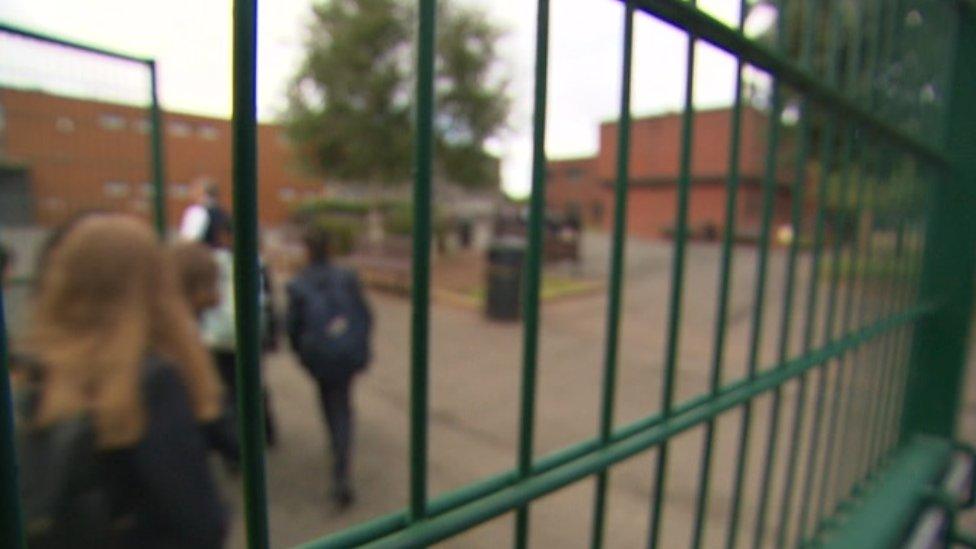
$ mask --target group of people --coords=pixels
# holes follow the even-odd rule
[[[97,547],[203,548],[222,547],[229,521],[208,456],[215,451],[233,471],[240,456],[234,411],[236,334],[233,329],[231,218],[217,205],[215,189],[207,186],[199,203],[185,214],[179,241],[165,246],[144,221],[119,213],[87,213],[53,233],[39,257],[29,328],[11,356],[22,505],[26,532],[31,547]],[[329,235],[313,228],[304,234],[309,263],[287,287],[288,303],[285,323],[290,343],[318,388],[333,450],[332,498],[342,508],[353,502],[350,466],[352,435],[351,388],[355,375],[370,363],[371,313],[354,274],[329,262]],[[271,443],[276,438],[272,421],[265,428]]]

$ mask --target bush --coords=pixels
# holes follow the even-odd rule
[[[355,217],[361,217],[367,215],[370,209],[369,202],[344,199],[320,198],[303,201],[293,209],[292,213],[294,217],[305,220],[325,215],[341,215]]]
[[[363,223],[359,221],[346,218],[323,215],[319,215],[309,222],[312,224],[325,231],[329,234],[329,243],[330,253],[336,256],[344,256],[350,254],[353,250],[359,236],[363,231]]]
[[[387,234],[401,236],[411,236],[413,231],[414,218],[412,205],[405,202],[400,202],[394,203],[392,202],[385,205],[383,216],[383,224],[384,230]],[[447,231],[449,223],[445,216],[435,208],[433,213],[432,228],[432,232],[436,238],[442,237]]]

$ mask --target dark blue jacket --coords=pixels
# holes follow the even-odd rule
[[[301,356],[300,342],[307,326],[305,297],[311,292],[323,291],[322,288],[335,287],[343,294],[365,323],[367,341],[371,338],[373,317],[370,308],[365,299],[357,276],[353,271],[324,262],[310,264],[288,284],[288,299],[286,321],[286,329],[292,349]],[[337,378],[351,376],[357,369],[366,368],[370,359],[368,350],[364,362],[348,372],[335,372]],[[304,365],[314,372],[318,365]]]

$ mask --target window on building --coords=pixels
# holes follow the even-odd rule
[[[198,127],[197,131],[199,138],[210,141],[214,141],[218,139],[219,133],[215,127],[211,125],[203,125]]]
[[[133,129],[137,132],[141,134],[146,134],[150,132],[151,126],[151,122],[146,118],[139,118],[141,119],[134,120],[131,125]]]
[[[66,205],[64,200],[60,198],[53,197],[44,199],[43,204],[46,209],[51,210],[64,210]]]
[[[69,117],[65,116],[61,116],[56,119],[55,126],[58,131],[62,133],[70,133],[74,132],[75,128],[74,120]]]
[[[599,224],[603,222],[604,212],[604,205],[602,201],[598,200],[591,202],[590,209],[591,219],[594,224]]]
[[[116,114],[103,114],[98,117],[99,125],[104,129],[112,131],[117,131],[125,128],[126,124],[125,118],[123,116]]]
[[[184,122],[180,121],[173,121],[168,124],[168,129],[170,134],[177,137],[188,137],[193,133],[190,125]]]
[[[276,134],[276,141],[280,147],[284,148],[288,148],[290,146],[291,142],[286,132],[284,131],[278,131]]]
[[[294,201],[297,197],[297,193],[294,189],[285,187],[279,190],[278,194],[279,198],[282,202],[289,202]]]
[[[178,199],[185,199],[189,198],[190,194],[190,186],[185,183],[173,183],[170,188],[170,193],[173,198]]]
[[[130,189],[128,183],[119,181],[108,181],[103,184],[103,191],[104,195],[110,198],[123,198],[128,196]]]

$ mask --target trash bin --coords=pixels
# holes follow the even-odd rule
[[[509,237],[493,241],[488,249],[487,284],[485,304],[487,317],[496,320],[519,320],[521,311],[521,293],[522,273],[526,248],[525,240],[521,238]]]

